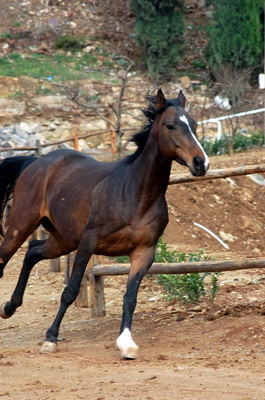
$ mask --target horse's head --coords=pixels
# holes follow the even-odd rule
[[[209,166],[209,160],[200,143],[198,140],[196,133],[196,128],[197,124],[185,110],[185,97],[181,90],[176,99],[166,100],[161,89],[160,89],[157,94],[155,107],[160,115],[159,122],[159,145],[162,156],[166,158],[174,160],[183,165],[188,166],[192,175],[197,176],[205,175],[206,172]]]

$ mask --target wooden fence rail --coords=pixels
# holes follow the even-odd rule
[[[175,274],[198,273],[215,272],[251,269],[256,268],[265,268],[265,258],[255,258],[257,259],[247,258],[247,259],[223,261],[210,261],[194,262],[172,263],[154,263],[148,272],[150,274]],[[95,266],[89,270],[88,276],[90,288],[90,295],[91,315],[94,317],[104,316],[106,311],[105,310],[104,284],[103,277],[105,276],[128,275],[130,268],[130,264],[100,264]]]
[[[31,151],[35,151],[39,152],[40,148],[43,148],[56,145],[65,143],[69,142],[73,142],[75,141],[75,137],[73,136],[68,138],[62,139],[56,141],[45,143],[40,143],[35,146],[31,146],[11,147],[0,147],[0,152],[15,151],[26,151],[30,150]],[[78,135],[78,139],[83,139],[108,133],[111,131],[107,130],[104,130],[102,131],[96,132],[79,136]]]
[[[265,258],[248,258],[246,259],[235,260],[219,261],[208,261],[194,262],[172,263],[154,263],[148,272],[150,274],[181,274],[190,273],[213,272],[240,270],[265,267]],[[130,264],[98,264],[93,267],[93,274],[96,276],[103,276],[125,275],[129,274]]]
[[[209,170],[205,176],[194,177],[189,174],[180,174],[182,175],[175,174],[171,175],[170,178],[169,185],[181,183],[193,182],[198,181],[225,178],[230,177],[241,176],[251,174],[265,173],[265,163],[262,164],[245,166],[235,167],[223,169],[213,169]]]
[[[81,135],[77,135],[73,134],[72,136],[67,138],[45,143],[39,143],[35,145],[37,146],[31,146],[9,147],[0,147],[0,152],[17,151],[35,151],[40,154],[40,149],[43,148],[69,142],[74,142],[77,140],[84,139],[96,136],[99,136],[107,133],[111,133],[110,129],[105,129],[105,130],[94,132],[87,134]],[[123,132],[134,130],[134,128],[126,128],[122,130],[125,131]]]

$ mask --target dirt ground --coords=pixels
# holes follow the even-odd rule
[[[70,307],[62,323],[58,351],[49,355],[38,352],[59,305],[60,296],[64,286],[64,270],[58,273],[50,272],[48,262],[41,262],[34,269],[25,294],[23,305],[12,318],[0,321],[0,400],[74,400],[78,399],[97,400],[265,400],[265,269],[220,273],[220,290],[214,302],[207,298],[198,305],[188,308],[165,300],[162,289],[155,280],[146,277],[142,283],[134,319],[133,338],[139,346],[139,356],[136,360],[126,361],[122,359],[115,345],[119,330],[123,294],[126,282],[126,277],[105,278],[106,318],[91,318],[89,309]],[[265,174],[259,174],[254,182],[249,176],[169,186],[167,194],[170,221],[163,238],[181,252],[197,252],[200,248],[216,260],[237,259],[247,257],[265,257],[265,217],[264,208],[265,186],[257,183],[265,179]],[[133,17],[126,2],[126,10],[123,1],[107,2],[103,1],[71,2],[51,0],[49,9],[45,9],[46,0],[17,2],[0,0],[1,11],[5,24],[0,25],[0,37],[1,56],[13,51],[24,53],[33,47],[47,55],[58,33],[85,34],[89,44],[99,42],[111,50],[138,59],[140,54],[132,37],[133,29]],[[200,2],[192,2],[185,16],[191,28],[187,33],[188,48],[181,77],[199,56],[206,42],[197,28],[205,18],[204,11],[193,5]],[[237,153],[234,157],[220,156],[211,158],[211,168],[220,168],[265,163],[265,149]],[[26,250],[26,245],[15,255],[6,268],[4,278],[0,280],[0,304],[9,299],[16,284],[22,260]],[[245,107],[260,108],[262,94],[255,92],[247,99]],[[218,241],[196,226],[194,222],[201,224],[220,237],[230,247],[226,250]],[[172,173],[187,172],[175,163]],[[255,119],[261,126],[263,118],[258,115]],[[5,35],[12,32],[11,40]]]
[[[107,315],[103,318],[91,318],[89,309],[70,307],[62,323],[58,351],[51,355],[39,354],[40,346],[58,308],[61,292],[64,286],[64,271],[57,273],[50,272],[48,262],[42,262],[37,266],[30,279],[22,306],[12,318],[0,321],[0,398],[4,400],[43,400],[78,399],[101,400],[130,398],[136,400],[220,400],[263,400],[265,396],[265,323],[265,271],[261,269],[220,273],[220,290],[213,304],[207,297],[202,303],[188,309],[177,303],[170,303],[165,300],[161,288],[153,279],[145,278],[142,284],[134,320],[133,337],[139,347],[139,357],[131,362],[123,360],[115,346],[120,324],[122,300],[126,277],[105,278],[105,291]],[[236,259],[244,257],[264,257],[265,251],[264,234],[264,195],[265,187],[254,182],[248,177],[239,177],[232,180],[218,180],[194,184],[176,185],[169,187],[167,195],[170,213],[170,222],[165,234],[165,239],[181,251],[195,251],[202,248],[215,259]],[[0,282],[1,303],[8,300],[16,283],[23,255],[27,249],[25,245],[14,257],[6,269],[4,277]],[[238,154],[230,158],[226,156],[212,157],[211,162],[213,168],[265,162],[264,149]],[[233,242],[226,242],[230,249],[225,249],[213,238],[193,225],[192,221],[205,225],[217,234],[221,231],[231,235]],[[174,166],[174,172],[183,172],[181,167]]]
[[[177,250],[186,252],[196,251],[201,248],[205,249],[206,253],[215,256],[219,259],[224,258],[230,259],[235,258],[264,256],[265,252],[265,215],[264,211],[265,197],[265,174],[260,174],[198,182],[178,185],[169,185],[167,195],[170,218],[170,222],[165,233],[166,242],[176,244]],[[226,155],[210,157],[210,169],[220,169],[248,165],[265,164],[265,149],[261,148],[244,152],[236,153],[230,157]],[[194,225],[194,222],[201,224],[223,239],[229,247],[228,251],[207,233]],[[172,173],[187,173],[186,168],[173,163]]]

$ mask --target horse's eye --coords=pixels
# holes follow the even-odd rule
[[[166,126],[168,130],[174,130],[174,126],[170,124],[167,124]]]

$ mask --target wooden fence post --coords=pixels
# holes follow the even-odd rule
[[[50,271],[53,272],[59,272],[61,271],[60,264],[60,258],[54,258],[56,259],[51,259],[50,262]]]
[[[65,282],[66,286],[69,281],[70,276],[74,260],[75,254],[75,252],[72,252],[66,256],[65,262],[64,279],[64,284]]]
[[[106,312],[105,307],[104,284],[104,276],[95,276],[93,272],[93,267],[98,264],[96,260],[96,256],[93,255],[89,261],[86,271],[83,278],[81,282],[79,293],[75,301],[75,307],[86,308],[88,307],[88,280],[89,282],[90,301],[91,311],[91,317],[100,317],[105,316]],[[70,253],[66,259],[65,272],[65,283],[68,283],[72,268],[76,252],[77,251]]]
[[[75,301],[75,306],[81,308],[88,308],[88,278],[86,272],[85,272],[80,285],[79,293]],[[74,253],[76,254],[76,250]]]
[[[104,286],[104,277],[102,276],[95,276],[93,272],[93,268],[95,264],[96,266],[97,261],[95,256],[92,256],[90,262],[88,263],[91,263],[88,268],[88,275],[90,291],[90,295],[91,315],[93,317],[102,317],[106,315],[105,303]]]
[[[81,282],[79,293],[74,303],[76,307],[83,308],[88,308],[88,296],[87,281],[88,279],[86,273],[85,273],[83,278]],[[65,271],[65,282],[66,284],[70,281],[69,280],[73,266],[74,261],[76,253],[76,251],[74,251],[69,254],[66,258]]]
[[[38,157],[39,155],[40,157],[40,152],[41,154],[40,149],[40,144],[41,144],[39,139],[37,139],[36,142],[36,150],[34,151],[34,155]]]
[[[76,126],[73,130],[73,134],[72,132],[74,141],[73,145],[74,149],[74,150],[78,151],[79,149],[78,133],[78,129]]]
[[[88,293],[87,282],[89,281],[90,300],[91,312],[91,317],[100,317],[105,316],[106,312],[105,307],[104,284],[104,276],[95,276],[93,272],[93,267],[97,264],[96,257],[93,255],[89,261],[88,265],[80,286],[80,290],[75,302],[76,307],[84,308],[88,307]],[[76,252],[70,253],[66,259],[65,274],[65,283],[68,283],[72,268]]]

